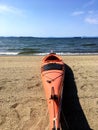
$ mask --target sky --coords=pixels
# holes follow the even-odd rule
[[[84,36],[89,36],[93,37],[94,36],[98,36],[98,0],[0,0],[0,36],[24,36],[43,37],[65,37]]]

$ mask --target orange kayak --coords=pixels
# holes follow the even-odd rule
[[[60,130],[60,118],[61,104],[61,100],[63,87],[64,71],[64,64],[62,60],[59,56],[54,53],[50,53],[50,54],[44,57],[42,61],[41,70],[41,76],[44,89],[45,93],[48,106],[49,113],[50,125],[50,130]]]

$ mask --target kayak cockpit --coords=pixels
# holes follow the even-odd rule
[[[46,62],[53,61],[60,62],[61,60],[61,58],[55,54],[53,53],[51,53],[51,54],[47,56],[43,59],[45,63]]]

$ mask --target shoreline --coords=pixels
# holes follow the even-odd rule
[[[66,55],[68,54],[63,55],[56,53],[58,56],[63,57],[79,57],[77,56],[82,57],[89,56],[87,57],[92,56],[98,56],[98,54],[97,53],[93,54],[92,53],[90,54],[70,54]],[[37,54],[33,55],[0,55],[0,57],[43,57],[49,54],[48,52],[47,54],[41,55],[35,55]]]
[[[41,61],[43,57],[44,56],[28,56],[19,55],[15,56],[0,56],[0,109],[0,130],[31,130],[31,129],[35,130],[42,129],[40,130],[45,130],[49,128],[48,118],[48,114],[46,101],[42,85],[40,74]],[[98,117],[98,55],[79,55],[73,56],[75,55],[69,56],[70,55],[63,56],[61,55],[62,58],[65,64],[66,64],[71,68],[74,75],[75,81],[77,88],[78,93],[77,93],[79,100],[80,103],[89,125],[93,130],[97,130],[98,128],[98,121],[97,123]]]
[[[97,57],[98,53],[56,53],[57,55],[64,56],[90,56],[93,55],[91,56],[96,55]],[[42,53],[28,54],[12,54],[8,53],[10,54],[0,54],[0,58],[2,56],[44,56],[50,53]]]

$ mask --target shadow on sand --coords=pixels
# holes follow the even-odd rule
[[[63,94],[62,99],[61,114],[61,124],[62,130],[91,130],[91,129],[88,123],[83,111],[81,106],[79,102],[79,99],[77,93],[77,89],[74,78],[74,75],[71,69],[68,65],[65,64],[65,74],[64,83]]]

